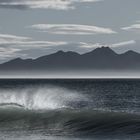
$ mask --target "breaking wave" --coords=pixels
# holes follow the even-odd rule
[[[93,136],[93,135],[97,136],[114,135],[123,136],[130,135],[132,136],[139,135],[140,129],[140,116],[137,114],[132,114],[124,112],[115,112],[103,110],[99,110],[95,108],[89,110],[90,103],[94,104],[93,100],[92,100],[86,95],[82,94],[77,91],[50,85],[44,86],[36,86],[38,87],[33,86],[21,88],[17,88],[1,89],[0,94],[0,131],[4,132],[5,131],[18,131],[23,130],[28,132],[41,133],[48,135],[56,135],[56,136],[60,135],[65,136],[63,135],[80,136]]]
[[[0,93],[0,107],[7,107],[11,106],[24,107],[25,109],[34,110],[48,110],[53,109],[72,108],[78,108],[83,106],[89,103],[89,99],[85,96],[75,91],[72,91],[64,88],[49,86],[45,87],[33,87],[21,89],[20,88],[14,89],[1,90]]]

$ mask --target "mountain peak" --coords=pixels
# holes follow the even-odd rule
[[[123,54],[131,54],[129,55],[136,54],[140,54],[136,52],[131,50],[129,50]]]
[[[60,50],[55,53],[56,54],[64,54],[62,53],[69,54],[79,54],[77,52],[71,51],[66,51]]]
[[[19,57],[11,60],[9,61],[11,62],[17,62],[22,61],[24,60]]]
[[[111,48],[107,46],[108,47],[103,46],[99,48],[97,48],[94,50],[92,51],[99,51],[110,52],[114,52]]]
[[[140,58],[140,53],[130,50],[128,50],[128,51],[122,54],[119,55],[127,58],[130,57],[131,58],[135,58],[133,57],[138,58],[136,57]]]
[[[106,56],[113,56],[118,55],[109,47],[102,46],[102,47],[94,49],[94,50],[90,52],[85,54],[86,55],[94,55],[103,57]]]
[[[61,54],[66,53],[62,50],[60,50],[55,53]]]
[[[63,56],[64,55],[69,56],[74,55],[72,56],[79,55],[77,52],[71,51],[66,51],[66,52],[62,50],[61,50],[59,51],[58,51],[54,54],[52,55],[59,55]]]

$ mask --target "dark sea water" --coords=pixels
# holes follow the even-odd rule
[[[140,139],[140,80],[136,79],[94,79],[26,79],[1,79],[0,82],[0,140],[134,140]]]

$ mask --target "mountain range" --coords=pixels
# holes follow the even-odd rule
[[[69,51],[68,52],[60,51],[57,52],[49,55],[44,56],[34,59],[25,59],[17,58],[9,61],[2,64],[0,64],[0,71],[43,71],[50,70],[48,71],[67,70],[140,70],[140,54],[131,50],[121,54],[118,54],[108,47],[99,47],[101,48],[97,48],[90,52],[82,54],[79,54],[75,52]]]

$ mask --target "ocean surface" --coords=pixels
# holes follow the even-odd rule
[[[1,79],[0,82],[0,140],[135,140],[140,139],[140,79]]]

